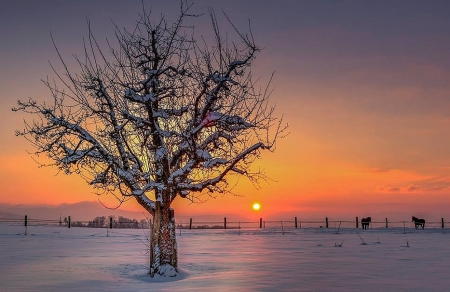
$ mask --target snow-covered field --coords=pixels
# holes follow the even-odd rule
[[[23,235],[24,227],[0,225],[0,291],[247,291],[448,291],[450,286],[450,229],[431,229],[419,230],[398,228],[361,230],[353,229],[341,229],[337,235],[337,229],[286,229],[284,236],[280,230],[259,229],[249,230],[182,230],[181,235],[177,234],[181,272],[180,276],[169,281],[162,279],[151,279],[146,275],[148,262],[145,246],[140,240],[145,240],[144,231],[112,229],[108,232],[104,229],[49,227],[44,226],[28,227],[28,235]]]

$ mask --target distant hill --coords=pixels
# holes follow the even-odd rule
[[[26,214],[31,219],[57,220],[70,216],[72,221],[90,221],[99,216],[122,216],[127,218],[140,220],[147,218],[151,219],[151,216],[145,211],[129,211],[120,209],[111,209],[105,208],[100,202],[84,201],[79,203],[69,204],[62,204],[54,206],[42,205],[20,205],[0,204],[0,219],[23,219]],[[243,216],[236,214],[222,214],[224,213],[210,214],[198,213],[192,214],[183,210],[176,210],[176,221],[187,225],[191,217],[195,225],[204,222],[217,222],[221,224],[226,216],[229,222],[259,221],[257,219],[251,220]]]
[[[21,219],[25,217],[19,215],[7,212],[0,211],[0,220],[3,219]]]
[[[4,218],[11,219],[18,219],[22,218],[26,215],[30,218],[36,219],[55,220],[59,220],[60,217],[65,218],[63,217],[71,216],[72,221],[88,221],[93,219],[98,216],[109,216],[113,215],[117,217],[122,216],[127,218],[140,220],[145,218],[144,212],[136,212],[117,209],[110,210],[106,208],[98,202],[92,202],[86,201],[73,204],[64,204],[53,206],[47,206],[43,205],[39,206],[33,205],[18,205],[0,204],[0,219]]]

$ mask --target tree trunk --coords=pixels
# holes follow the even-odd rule
[[[156,202],[156,208],[153,219],[153,224],[151,227],[150,250],[150,273],[151,277],[158,275],[169,277],[173,277],[177,275],[178,271],[177,251],[175,218],[173,209],[168,206],[161,206],[162,204]]]

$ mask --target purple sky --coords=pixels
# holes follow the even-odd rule
[[[222,8],[240,29],[245,30],[249,18],[256,41],[264,50],[257,56],[253,72],[265,80],[275,71],[273,102],[291,125],[291,135],[280,143],[276,154],[267,158],[265,164],[270,176],[279,183],[246,196],[250,202],[256,197],[265,204],[272,204],[270,193],[281,191],[287,194],[284,204],[296,212],[307,206],[310,210],[331,209],[342,198],[351,203],[349,209],[375,213],[389,204],[408,212],[445,212],[450,202],[450,40],[450,1],[224,1],[195,1],[193,12],[206,12],[209,5],[219,14]],[[112,38],[114,30],[110,18],[120,27],[132,27],[141,9],[141,1],[56,1],[1,1],[0,6],[0,93],[2,122],[0,126],[2,141],[0,153],[0,182],[6,191],[0,194],[0,202],[13,203],[27,202],[10,193],[25,194],[31,203],[48,203],[39,192],[32,192],[33,185],[53,185],[55,178],[41,172],[25,153],[32,148],[24,140],[14,137],[14,130],[22,128],[23,116],[10,112],[16,100],[31,97],[42,101],[49,96],[39,79],[53,76],[48,61],[58,66],[58,59],[50,38],[51,31],[64,57],[70,62],[72,54],[82,55],[82,39],[87,36],[86,18],[90,20],[97,39]],[[147,7],[152,7],[155,15],[164,14],[172,21],[179,11],[179,1],[144,1]],[[196,21],[196,32],[205,34],[209,20],[206,15]],[[367,198],[358,203],[354,203],[362,193]],[[25,176],[28,189],[22,187]],[[209,203],[213,209],[216,203]]]

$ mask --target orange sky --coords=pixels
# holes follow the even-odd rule
[[[280,218],[296,216],[307,219],[324,216],[350,218],[361,216],[396,214],[400,216],[449,217],[450,197],[450,74],[449,70],[450,20],[443,11],[448,11],[448,3],[436,1],[433,5],[403,1],[375,3],[300,3],[293,1],[279,4],[267,0],[263,6],[260,1],[215,1],[211,2],[198,1],[195,6],[202,12],[210,2],[219,12],[222,6],[240,25],[250,18],[256,41],[265,49],[257,56],[253,73],[266,79],[275,71],[273,102],[289,124],[291,134],[279,142],[276,153],[267,153],[253,166],[264,168],[272,181],[256,189],[243,179],[233,192],[243,196],[219,196],[202,204],[194,204],[181,200],[175,202],[176,214],[218,214],[225,217],[235,214],[250,218]],[[38,6],[28,2],[0,4],[0,37],[5,45],[0,50],[1,65],[0,80],[1,114],[0,183],[2,187],[0,204],[56,204],[98,200],[93,190],[77,176],[56,175],[56,169],[39,168],[27,154],[32,148],[25,140],[14,136],[14,129],[22,129],[24,116],[10,111],[16,100],[31,97],[42,100],[50,96],[39,79],[52,74],[47,60],[58,63],[48,32],[52,32],[67,59],[74,53],[81,54],[82,38],[86,36],[85,17],[91,18],[95,34],[109,36],[113,30],[109,21],[110,17],[124,27],[134,22],[140,5],[126,5],[120,1],[108,2],[108,7],[101,16],[95,15],[91,6],[106,4],[83,1],[75,3],[64,1],[59,6],[52,6],[51,1]],[[160,4],[149,1],[156,9],[169,15],[178,11],[173,4]],[[139,206],[130,202],[121,207],[130,210],[140,210]],[[255,200],[263,206],[257,213],[250,209]],[[104,203],[113,204],[110,198],[100,197]]]

